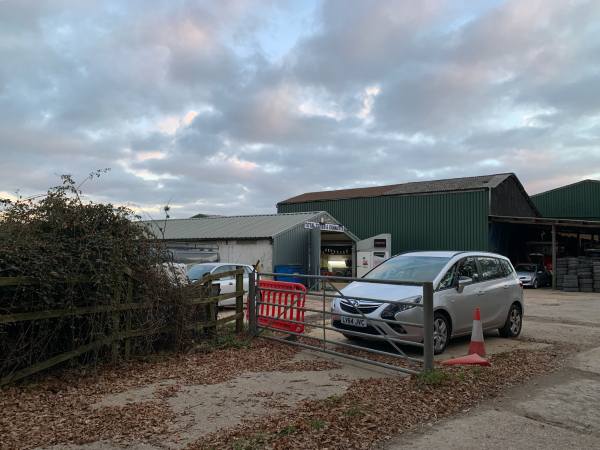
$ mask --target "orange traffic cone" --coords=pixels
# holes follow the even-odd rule
[[[448,366],[457,365],[472,365],[487,366],[491,366],[491,363],[487,360],[474,353],[467,356],[460,357],[447,360],[441,362],[442,365],[450,365]]]
[[[471,341],[469,347],[468,354],[477,354],[481,356],[485,356],[485,350],[483,334],[481,319],[480,314],[480,308],[476,308],[474,312],[473,325],[472,330]]]

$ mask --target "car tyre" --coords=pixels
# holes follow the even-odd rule
[[[503,327],[499,329],[500,336],[507,338],[513,338],[519,336],[522,328],[522,310],[519,304],[514,303],[509,310],[508,316],[506,321]]]
[[[434,354],[440,354],[444,352],[449,342],[450,338],[450,332],[451,328],[449,319],[443,314],[436,312],[434,315],[434,323],[433,338]]]
[[[539,285],[539,282],[537,278],[536,278],[533,283],[532,287],[535,289],[538,289]]]

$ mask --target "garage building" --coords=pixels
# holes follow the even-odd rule
[[[328,273],[351,276],[356,273],[356,253],[370,242],[379,247],[376,253],[387,252],[382,257],[389,256],[389,236],[381,236],[375,244],[374,239],[362,242],[343,225],[326,212],[315,212],[286,213],[278,214],[191,218],[148,221],[143,222],[150,227],[154,236],[164,241],[177,262],[189,264],[204,262],[225,262],[255,265],[259,260],[261,271],[272,272],[276,269],[312,274]]]
[[[417,182],[375,187],[306,193],[280,202],[277,206],[279,213],[324,210],[342,222],[360,238],[379,233],[391,233],[392,254],[414,250],[479,250],[496,252],[507,256],[514,262],[543,262],[549,268],[556,267],[557,258],[592,258],[600,247],[600,181],[587,180],[530,197],[515,174],[506,173],[473,177]]]
[[[280,202],[277,206],[278,212],[283,213],[319,210],[326,211],[343,223],[361,239],[380,233],[390,233],[392,237],[392,253],[414,250],[492,250],[495,243],[489,239],[495,235],[490,226],[490,216],[540,217],[539,213],[516,176],[511,173],[482,176],[408,183],[386,186],[307,193]]]

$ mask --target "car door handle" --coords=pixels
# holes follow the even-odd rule
[[[475,294],[479,296],[486,294],[485,293],[484,291],[483,291],[479,291]]]
[[[506,289],[510,288],[510,285],[506,284],[502,286],[504,287],[502,288]]]
[[[233,284],[233,282],[229,282],[228,285],[232,286]]]

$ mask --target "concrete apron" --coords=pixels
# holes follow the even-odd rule
[[[535,291],[526,293],[526,318],[523,329],[525,338],[542,339],[571,345],[575,348],[573,356],[564,368],[554,373],[531,380],[523,385],[510,390],[503,396],[464,413],[436,424],[423,427],[417,432],[401,436],[384,446],[388,449],[427,449],[439,447],[447,448],[478,449],[600,448],[600,351],[600,321],[595,321],[600,315],[600,295],[567,295],[559,292]],[[560,317],[567,317],[566,323],[560,321]]]

